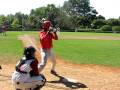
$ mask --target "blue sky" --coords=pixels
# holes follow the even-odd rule
[[[65,0],[0,0],[0,14],[2,14],[6,15],[11,13],[14,14],[17,12],[21,12],[27,14],[29,14],[31,9],[34,9],[42,6],[46,6],[48,4],[52,4],[52,3],[56,5],[56,6],[63,5],[63,4]],[[106,17],[107,18],[118,18],[120,15],[120,0],[90,0],[91,6],[95,7],[95,8],[99,13],[100,14]]]

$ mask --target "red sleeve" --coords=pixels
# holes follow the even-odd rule
[[[31,74],[34,76],[38,76],[39,74],[38,65],[38,61],[36,60],[34,60],[30,65],[32,69]]]

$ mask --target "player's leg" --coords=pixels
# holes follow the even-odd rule
[[[49,57],[52,63],[51,73],[56,75],[57,74],[55,70],[56,64],[56,60],[55,55],[52,49],[50,49],[49,52]]]
[[[40,72],[43,70],[47,62],[48,56],[47,50],[43,49],[41,49],[41,61],[39,65],[38,66]]]

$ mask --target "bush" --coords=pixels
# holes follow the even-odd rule
[[[120,33],[120,26],[113,26],[112,29],[113,32],[116,33]]]
[[[22,29],[18,28],[7,28],[7,31],[22,31]]]
[[[109,32],[112,31],[112,27],[108,25],[105,25],[101,27],[101,30],[105,32]]]
[[[98,19],[96,20],[94,20],[92,24],[92,28],[95,29],[99,29],[103,26],[106,25],[106,21],[105,20],[101,20],[100,18],[100,20]]]

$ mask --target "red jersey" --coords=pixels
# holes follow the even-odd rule
[[[52,42],[53,44],[52,39],[58,40],[58,37],[56,33],[48,33],[44,31],[41,31],[40,33],[40,37],[41,47],[44,49],[49,49],[53,47],[53,45]]]

